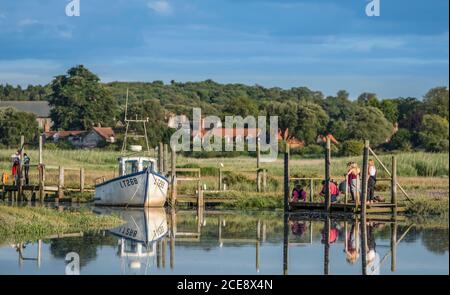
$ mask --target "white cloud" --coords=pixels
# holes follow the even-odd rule
[[[166,15],[171,13],[172,12],[172,8],[169,2],[165,0],[155,0],[157,1],[152,1],[147,4],[148,7],[155,12],[159,14],[164,14]]]
[[[28,19],[23,19],[18,22],[18,25],[21,26],[27,26],[34,25],[40,23],[37,20],[33,19],[26,18]]]

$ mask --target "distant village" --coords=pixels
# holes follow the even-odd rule
[[[83,149],[90,149],[99,147],[103,147],[116,142],[116,135],[115,130],[123,128],[123,122],[118,121],[116,126],[94,126],[87,130],[53,130],[53,123],[50,117],[51,107],[47,101],[0,101],[0,108],[4,108],[11,107],[23,112],[35,114],[39,129],[43,131],[45,143],[52,143],[65,142],[70,143],[73,147]],[[211,126],[207,126],[202,119],[200,129],[191,131],[192,141],[194,142],[203,140],[207,132],[212,132],[211,135],[224,139],[226,143],[245,141],[249,143],[255,143],[260,134],[261,130],[257,128],[224,128],[220,121],[214,123],[215,129],[212,130]],[[190,122],[186,115],[179,116],[171,113],[167,118],[167,126],[173,129],[177,129]],[[284,133],[278,132],[278,141],[286,140],[292,147],[303,147],[306,143],[290,135],[287,129]],[[319,135],[316,142],[324,142],[328,136],[336,146],[339,142],[330,134],[325,136]]]

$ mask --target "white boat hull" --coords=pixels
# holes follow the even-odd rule
[[[163,176],[153,172],[142,171],[137,173],[122,176],[112,179],[100,184],[95,187],[95,194],[94,201],[95,205],[112,206],[152,207],[163,207],[166,201],[169,183],[167,179]]]

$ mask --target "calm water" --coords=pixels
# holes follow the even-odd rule
[[[27,242],[14,245],[0,244],[0,274],[63,274],[67,273],[94,274],[281,274],[384,274],[449,274],[448,252],[448,228],[445,222],[436,222],[434,226],[414,224],[410,221],[400,221],[395,224],[374,222],[367,223],[366,228],[354,220],[318,219],[313,220],[309,217],[291,216],[286,223],[283,214],[268,212],[248,213],[236,211],[228,212],[211,211],[199,212],[195,210],[171,213],[161,209],[142,210],[94,209],[98,214],[119,214],[127,223],[107,231]],[[398,245],[393,247],[392,238],[395,234]]]

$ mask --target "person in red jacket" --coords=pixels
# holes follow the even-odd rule
[[[337,202],[339,199],[339,189],[337,185],[334,181],[330,181],[329,184],[329,189],[331,198],[331,202]],[[322,189],[320,193],[320,195],[325,197],[325,181],[322,181]]]

